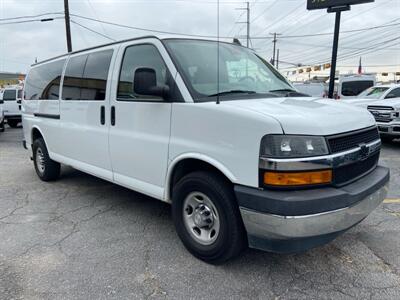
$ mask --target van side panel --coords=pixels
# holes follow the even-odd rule
[[[33,128],[37,128],[41,133],[45,141],[51,158],[53,158],[53,153],[57,152],[59,148],[58,140],[60,135],[59,128],[59,121],[60,115],[59,102],[60,86],[61,78],[66,59],[59,59],[54,61],[36,66],[31,69],[26,79],[26,83],[24,89],[24,97],[22,111],[24,117],[23,120],[24,134],[27,145],[32,145],[32,134]]]
[[[215,167],[223,173],[234,183],[255,187],[259,187],[259,155],[261,138],[267,134],[282,134],[282,128],[276,120],[253,112],[248,112],[226,105],[222,102],[218,105],[213,102],[191,104],[187,103],[173,103],[172,118],[168,175],[172,173],[171,166],[175,165],[176,161],[180,157],[187,157],[191,152],[196,160],[200,157],[207,162],[218,162]]]

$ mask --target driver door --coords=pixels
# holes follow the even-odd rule
[[[150,68],[156,71],[157,85],[162,86],[168,83],[169,71],[159,50],[163,46],[141,42],[140,44],[132,43],[122,47],[117,60],[115,74],[119,73],[114,95],[111,100],[111,123],[109,133],[109,145],[114,181],[119,184],[157,198],[162,199],[164,192],[164,185],[166,176],[171,117],[172,101],[168,101],[159,96],[154,95],[140,95],[135,93],[134,82],[135,71],[139,68]]]

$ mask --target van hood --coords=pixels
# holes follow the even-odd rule
[[[321,98],[297,97],[293,98],[273,98],[245,100],[237,100],[222,102],[220,103],[224,105],[234,106],[238,108],[271,117],[277,120],[280,124],[285,134],[331,135],[361,129],[375,125],[375,121],[372,115],[365,109],[350,105],[334,100],[329,100]]]
[[[367,105],[370,106],[390,106],[396,109],[396,110],[400,110],[400,98],[391,98],[393,99],[388,99],[377,101],[371,102]]]

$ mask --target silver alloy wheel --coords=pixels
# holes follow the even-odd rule
[[[36,153],[36,164],[37,168],[41,174],[43,174],[45,170],[45,165],[44,161],[45,161],[44,155],[41,148],[37,148]]]
[[[199,192],[191,192],[185,199],[183,205],[183,219],[186,228],[192,237],[198,242],[203,245],[209,245],[215,242],[218,237],[220,229],[220,222],[217,210],[215,206],[208,196]]]

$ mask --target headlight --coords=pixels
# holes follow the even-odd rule
[[[260,156],[264,157],[285,158],[292,158],[307,157],[324,155],[329,154],[328,146],[324,137],[316,136],[307,136],[285,135],[267,135],[262,138],[261,145]]]

